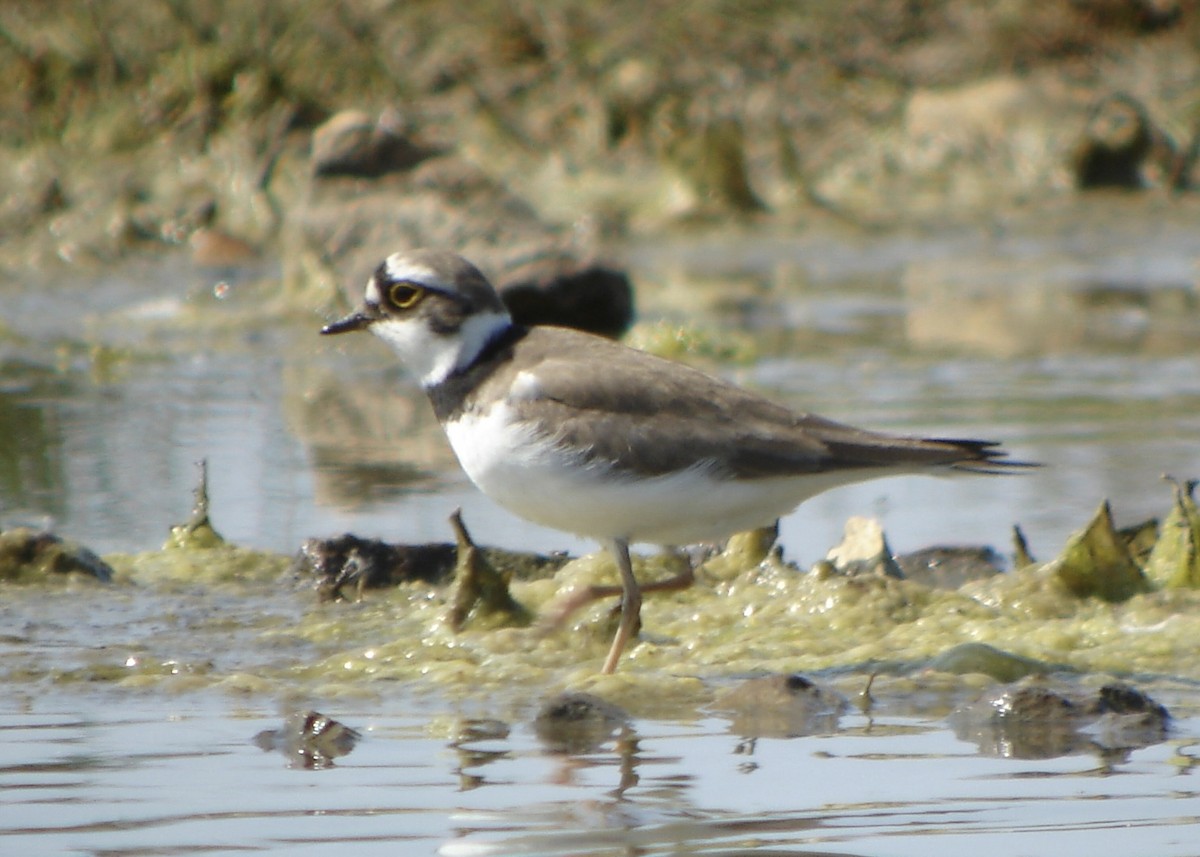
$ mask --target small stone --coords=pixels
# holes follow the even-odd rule
[[[881,524],[875,519],[857,516],[848,519],[845,525],[843,540],[828,552],[826,559],[839,573],[847,575],[873,574],[900,579],[904,578],[903,572],[893,557]]]
[[[327,177],[338,176],[373,178],[392,172],[408,171],[428,158],[438,154],[438,150],[416,144],[406,132],[401,121],[392,112],[386,112],[376,121],[362,110],[344,110],[334,115],[313,132],[311,161],[314,175]]]
[[[193,232],[189,238],[193,263],[199,267],[212,268],[221,268],[237,266],[253,260],[257,254],[255,248],[247,242],[228,233],[208,227],[201,227]]]

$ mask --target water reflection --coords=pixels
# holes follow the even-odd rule
[[[138,853],[216,852],[235,848],[285,854],[308,848],[353,848],[355,853],[522,854],[731,854],[771,848],[772,853],[930,853],[946,846],[983,854],[1083,852],[1101,838],[1115,851],[1179,855],[1189,854],[1198,791],[1183,760],[1200,732],[1200,720],[1183,717],[1171,742],[1109,760],[1109,769],[1134,775],[1103,779],[1086,757],[1032,760],[982,757],[935,722],[913,717],[849,715],[842,733],[793,739],[758,738],[750,769],[727,720],[711,718],[690,722],[636,721],[629,730],[583,753],[550,752],[532,729],[532,715],[461,718],[447,741],[441,721],[453,708],[398,698],[412,713],[399,717],[343,708],[337,719],[356,724],[365,740],[323,772],[281,765],[278,756],[259,753],[249,737],[279,722],[269,710],[233,708],[219,697],[143,698],[138,716],[119,715],[100,693],[86,703],[92,715],[70,713],[85,700],[52,694],[0,713],[0,788],[9,811],[0,815],[0,848],[7,853],[58,853],[75,850]],[[516,697],[491,702],[498,709],[509,710]]]
[[[51,403],[51,398],[69,394],[67,386],[47,377],[49,371],[33,366],[3,362],[0,366],[0,456],[0,507],[4,512],[0,527],[5,528],[18,525],[37,525],[46,519],[59,517],[65,509],[65,432],[60,412]]]

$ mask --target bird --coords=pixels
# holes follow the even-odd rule
[[[522,519],[597,541],[609,552],[619,572],[622,597],[620,619],[601,673],[612,673],[639,625],[642,589],[632,570],[630,544],[641,543],[671,547],[718,541],[738,532],[771,524],[808,499],[830,489],[879,477],[910,473],[1005,473],[1036,465],[1008,459],[996,441],[908,437],[871,431],[794,410],[704,371],[572,328],[515,324],[489,279],[474,265],[450,249],[427,248],[390,254],[370,275],[360,307],[320,330],[325,336],[368,330],[389,346],[425,392],[463,470],[483,494]]]

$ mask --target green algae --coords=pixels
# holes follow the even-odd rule
[[[197,463],[198,473],[198,481],[194,491],[194,503],[190,517],[185,523],[171,527],[167,542],[163,546],[163,551],[180,550],[184,551],[212,549],[225,546],[226,542],[214,528],[209,517],[208,472],[206,459]]]
[[[946,590],[885,574],[851,574],[824,563],[808,573],[782,560],[770,530],[744,535],[701,567],[691,588],[648,593],[643,606],[643,629],[615,677],[597,674],[610,640],[615,596],[590,600],[558,622],[544,621],[577,592],[616,590],[612,562],[603,552],[573,560],[548,576],[521,581],[500,572],[490,583],[448,586],[417,581],[365,592],[357,602],[318,602],[310,585],[298,586],[288,572],[291,558],[228,544],[213,529],[201,480],[192,516],[159,551],[105,557],[114,569],[113,584],[85,603],[63,590],[56,606],[21,594],[9,607],[28,611],[34,624],[39,610],[78,610],[79,648],[11,658],[0,677],[9,682],[99,683],[144,690],[222,689],[237,695],[372,697],[423,690],[464,698],[484,697],[506,687],[582,690],[596,694],[641,716],[675,714],[712,703],[724,676],[823,671],[888,672],[890,685],[907,673],[918,686],[936,686],[915,676],[951,675],[955,688],[1064,670],[1118,675],[1140,673],[1200,678],[1191,650],[1200,630],[1200,589],[1153,576],[1120,599],[1085,575],[1111,580],[1110,557],[1134,556],[1110,527],[1107,506],[1067,544],[1060,557]],[[1169,522],[1186,519],[1191,492],[1177,485],[1175,505],[1150,556],[1165,557],[1181,537]],[[636,572],[646,584],[671,578],[679,571],[676,557],[637,556]],[[482,553],[462,528],[460,570],[475,574]],[[483,588],[502,585],[499,608],[495,622],[478,606]],[[83,639],[106,627],[104,648],[88,647]]]
[[[1193,497],[1196,481],[1179,482],[1172,480],[1174,500],[1171,510],[1163,522],[1160,535],[1149,554],[1146,564],[1146,575],[1158,586],[1172,588],[1200,588],[1200,515]]]
[[[1008,683],[1033,675],[1043,675],[1064,670],[1063,666],[1048,663],[1032,658],[1020,656],[983,643],[965,643],[953,647],[941,653],[929,661],[929,669],[958,674],[971,673],[980,673],[991,677],[998,681]]]
[[[728,580],[757,567],[772,557],[778,536],[778,523],[772,525],[736,534],[729,538],[721,552],[705,561],[698,572],[708,580]]]
[[[693,325],[686,325],[664,321],[636,323],[623,340],[628,345],[668,359],[697,363],[749,365],[759,357],[759,351],[754,339],[748,335],[729,330],[718,331]]]
[[[530,624],[533,618],[529,610],[513,598],[509,588],[509,578],[495,569],[473,542],[462,521],[461,513],[457,509],[450,519],[457,538],[458,558],[450,601],[449,624],[454,631],[460,631],[470,622],[479,623],[488,627],[521,626]]]
[[[1118,534],[1114,528],[1110,506],[1107,501],[1102,504],[1087,527],[1070,538],[1061,555],[1050,564],[1055,575],[1072,593],[1081,598],[1095,597],[1114,602],[1123,601],[1137,594],[1149,591],[1149,583],[1130,550],[1129,543]]]
[[[123,578],[141,583],[172,581],[180,582],[213,584],[255,580],[273,580],[290,567],[291,560],[278,554],[251,549],[228,543],[216,530],[210,521],[207,470],[207,461],[197,462],[198,480],[194,493],[194,505],[188,521],[170,528],[168,537],[161,550],[131,554],[116,554],[109,559]]]

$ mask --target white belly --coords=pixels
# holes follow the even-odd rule
[[[886,471],[874,469],[741,481],[718,478],[704,468],[639,480],[614,476],[609,470],[585,466],[544,440],[539,441],[510,422],[508,406],[495,406],[484,416],[469,416],[446,426],[446,433],[466,474],[488,496],[512,512],[535,523],[598,540],[620,539],[664,545],[682,545],[722,539],[736,532],[772,523],[807,499],[826,490],[863,479],[887,475]]]

